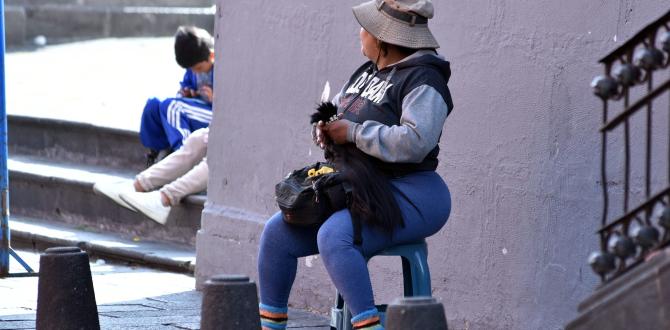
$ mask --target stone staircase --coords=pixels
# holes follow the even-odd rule
[[[145,149],[141,146],[137,132],[128,131],[60,120],[9,115],[8,120],[8,133],[10,193],[10,209],[14,217],[41,219],[52,222],[66,223],[81,229],[103,232],[113,232],[145,240],[163,241],[195,245],[195,235],[200,226],[200,216],[206,197],[202,195],[188,196],[180,206],[173,207],[166,225],[161,225],[137,213],[122,207],[105,197],[94,193],[92,187],[95,182],[105,180],[109,181],[130,180],[145,167]]]
[[[214,26],[214,0],[117,0],[113,1],[101,0],[5,0],[6,40],[9,47],[29,45],[36,36],[44,36],[49,43],[95,38],[114,37],[171,36],[179,25],[196,25],[212,31]]]

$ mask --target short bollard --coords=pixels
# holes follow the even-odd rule
[[[40,330],[57,329],[100,329],[96,303],[88,255],[75,247],[57,247],[48,249],[40,256],[40,264],[38,284],[38,294],[36,324],[36,329]]]
[[[201,318],[201,330],[212,330],[216,329],[227,330],[256,330],[260,329],[260,320],[256,284],[249,281],[248,276],[238,275],[216,275],[205,282],[204,287]]]
[[[443,305],[431,297],[405,297],[396,299],[393,303],[388,306],[386,313],[385,328],[388,330],[404,330],[411,329],[434,330],[447,330],[447,325]]]

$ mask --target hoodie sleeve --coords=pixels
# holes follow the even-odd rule
[[[441,134],[443,125],[450,110],[440,93],[429,85],[421,85],[409,92],[402,100],[402,113],[399,125],[388,126],[378,122],[369,120],[362,123],[352,123],[349,128],[347,140],[355,144],[362,151],[383,161],[388,162],[420,163],[437,144]]]

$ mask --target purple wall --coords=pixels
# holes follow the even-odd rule
[[[588,82],[601,71],[597,60],[668,9],[667,0],[631,1],[509,1],[475,0],[471,1],[435,1],[436,15],[430,26],[442,46],[440,50],[452,63],[453,74],[450,84],[456,108],[445,124],[439,170],[452,190],[453,212],[445,229],[429,239],[430,262],[434,293],[444,304],[451,329],[559,329],[576,315],[576,304],[593,290],[597,280],[586,263],[587,255],[598,246],[595,231],[600,223],[599,148],[600,103],[591,93]],[[332,1],[302,2],[280,0],[272,1],[220,1],[217,23],[216,111],[211,133],[209,199],[197,239],[197,283],[216,273],[246,273],[255,276],[258,237],[265,219],[276,210],[273,198],[274,184],[291,170],[320,159],[320,151],[310,144],[308,115],[317,101],[326,79],[338,90],[350,73],[364,60],[359,51],[358,26],[349,9],[359,1]],[[334,290],[318,257],[301,260],[299,274],[292,295],[292,306],[328,311]],[[380,302],[400,295],[400,265],[395,259],[372,262],[373,283]]]

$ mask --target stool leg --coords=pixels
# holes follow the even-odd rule
[[[351,321],[352,316],[348,306],[345,302],[343,310],[343,315],[342,330],[352,330],[353,328]]]
[[[344,306],[345,304],[341,295],[336,290],[336,294],[335,305],[331,309],[331,313],[330,330],[343,330],[343,324],[345,323],[345,319]]]
[[[427,254],[423,253],[414,253],[413,256],[414,260],[411,264],[412,268],[412,273],[411,277],[413,285],[413,296],[431,296],[432,294],[431,290],[430,275],[427,259]]]
[[[349,308],[344,301],[342,296],[336,290],[336,301],[335,306],[331,309],[331,313],[330,330],[352,330],[353,328],[351,321],[352,316]]]
[[[414,296],[414,290],[416,286],[414,284],[414,276],[411,264],[409,260],[405,257],[401,256],[402,265],[403,279],[404,297]]]

